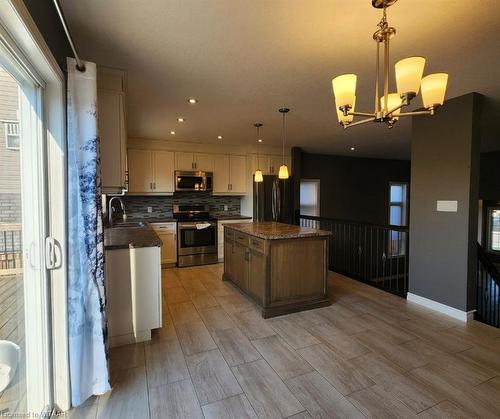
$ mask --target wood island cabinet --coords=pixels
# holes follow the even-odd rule
[[[330,305],[327,289],[327,265],[329,232],[273,222],[229,224],[224,226],[224,270],[223,279],[232,281],[243,292],[250,296],[261,308],[262,316],[266,318],[292,312]]]

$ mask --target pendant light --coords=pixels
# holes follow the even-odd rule
[[[262,172],[259,167],[259,149],[257,149],[257,170],[255,171],[254,178],[254,182],[258,183],[263,182],[263,176]],[[259,143],[261,142],[260,133],[260,128],[264,125],[261,123],[255,123],[254,126],[256,127],[257,131],[257,142]]]
[[[279,111],[282,114],[283,118],[283,124],[282,147],[282,164],[279,169],[278,179],[288,179],[289,177],[289,173],[287,165],[285,163],[285,152],[286,130],[286,114],[291,110],[287,108],[280,108]]]

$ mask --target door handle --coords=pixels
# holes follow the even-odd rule
[[[62,265],[62,254],[59,243],[52,237],[47,237],[45,241],[45,259],[46,269],[50,270],[59,269]]]

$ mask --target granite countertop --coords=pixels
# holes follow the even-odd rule
[[[177,220],[171,216],[158,216],[154,217],[136,217],[132,218],[128,217],[127,222],[135,222],[156,223],[177,222]]]
[[[289,239],[312,237],[323,237],[330,236],[332,232],[308,228],[288,224],[273,222],[255,222],[253,223],[238,223],[225,225],[225,228],[232,229],[249,235],[268,240]]]
[[[104,228],[104,248],[107,250],[149,247],[159,247],[163,244],[161,240],[149,224],[145,223],[145,225],[140,227],[122,227]]]
[[[251,219],[253,218],[249,216],[237,215],[216,215],[212,217],[217,220],[242,220]]]

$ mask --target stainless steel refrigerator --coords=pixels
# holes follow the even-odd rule
[[[280,179],[275,175],[263,175],[263,182],[253,183],[254,187],[253,200],[253,214],[254,220],[261,221],[274,221],[291,224],[294,224],[293,215],[293,178],[285,180]]]

